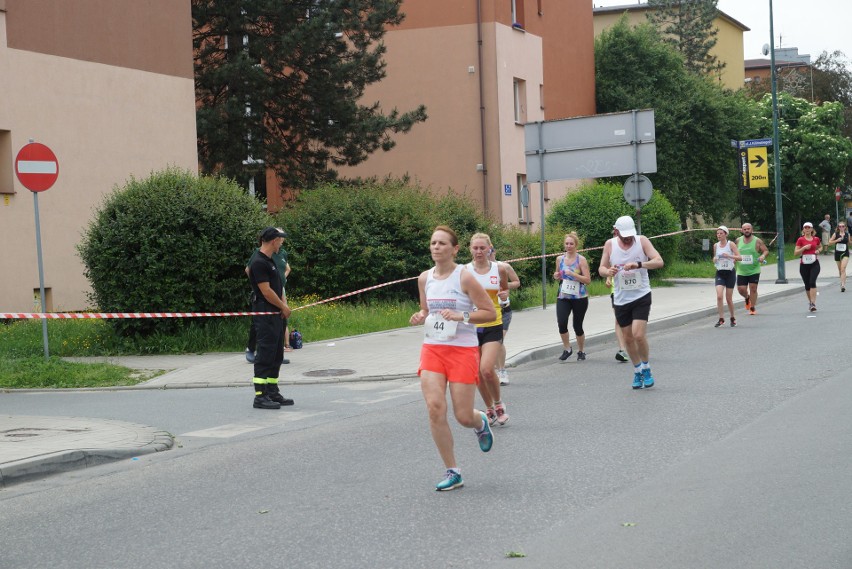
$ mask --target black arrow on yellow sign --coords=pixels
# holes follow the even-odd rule
[[[764,164],[765,160],[762,156],[758,155],[757,155],[754,160],[751,160],[750,163],[755,165],[759,168]]]

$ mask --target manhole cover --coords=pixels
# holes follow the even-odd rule
[[[325,369],[323,370],[314,370],[306,372],[303,375],[310,377],[332,377],[339,376],[350,375],[355,373],[355,371],[350,369]]]

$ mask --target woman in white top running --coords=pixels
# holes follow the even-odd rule
[[[730,327],[737,327],[734,310],[733,293],[736,282],[735,262],[742,260],[736,244],[728,240],[729,229],[723,225],[716,230],[718,242],[713,244],[713,259],[716,269],[715,280],[714,280],[717,299],[718,320],[714,327],[720,327],[725,324],[724,313],[724,301],[728,305],[730,316]]]
[[[483,233],[476,233],[471,237],[470,250],[473,261],[465,266],[480,283],[492,301],[496,314],[496,318],[477,327],[477,334],[480,353],[480,376],[479,391],[485,405],[490,424],[504,426],[509,419],[505,404],[502,400],[500,382],[495,367],[503,340],[502,312],[499,294],[508,290],[508,280],[506,268],[499,263],[490,261],[488,257],[492,248],[490,237]]]
[[[444,478],[436,484],[436,491],[449,491],[464,485],[455,459],[453,438],[447,417],[447,401],[446,394],[448,386],[456,419],[462,426],[474,429],[482,452],[489,452],[493,443],[493,436],[485,413],[474,409],[475,387],[479,380],[479,354],[475,325],[491,321],[497,316],[491,299],[473,275],[454,262],[459,249],[457,236],[450,227],[440,226],[434,230],[430,243],[430,250],[435,267],[422,273],[418,278],[419,296],[421,309],[410,317],[410,325],[424,324],[424,337],[418,373],[421,380],[421,388],[428,411],[432,436],[447,470]]]

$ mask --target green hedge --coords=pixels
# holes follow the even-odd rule
[[[259,231],[270,222],[260,203],[230,180],[198,176],[178,169],[167,169],[142,180],[131,180],[105,197],[77,248],[92,288],[90,299],[99,310],[109,312],[154,312],[229,311],[246,309],[249,287],[244,271],[244,264],[257,240]],[[113,321],[121,333],[145,333],[173,330],[184,324],[180,319],[151,319],[135,321]]]
[[[635,209],[624,200],[622,185],[608,183],[594,183],[585,185],[556,202],[547,218],[547,223],[567,230],[575,230],[581,238],[584,247],[599,247],[612,237],[612,226],[617,218],[624,215],[632,215],[636,221]],[[648,236],[653,236],[677,231],[681,229],[678,215],[665,197],[658,190],[653,190],[652,199],[641,209],[641,234]],[[678,235],[654,240],[653,244],[665,260],[676,260],[683,236]],[[584,253],[595,273],[600,260],[601,250],[598,249]]]
[[[290,235],[284,244],[292,271],[288,281],[288,295],[293,297],[316,295],[327,298],[382,283],[415,276],[432,265],[428,242],[436,225],[448,225],[457,232],[460,242],[459,263],[468,258],[466,245],[470,235],[477,231],[488,230],[490,223],[469,199],[453,194],[437,198],[424,190],[395,181],[383,184],[368,184],[355,187],[331,184],[301,193],[297,199],[276,215],[276,220]],[[416,281],[370,291],[370,298],[411,298],[417,295]]]

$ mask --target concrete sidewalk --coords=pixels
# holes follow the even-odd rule
[[[304,348],[285,354],[292,363],[282,366],[280,385],[335,382],[383,380],[416,376],[423,333],[422,327],[412,327],[318,342],[305,341]],[[201,355],[171,356],[130,356],[106,358],[81,358],[76,361],[103,361],[135,369],[157,369],[170,371],[131,389],[162,389],[228,386],[250,386],[254,366],[248,364],[243,353],[213,353]],[[702,318],[715,322],[716,306],[715,289],[711,279],[684,279],[675,281],[675,286],[654,288],[649,330],[666,328]],[[562,352],[554,305],[549,305],[545,310],[540,307],[513,311],[513,317],[506,341],[507,367],[513,367],[530,361],[558,356]],[[587,347],[612,342],[615,355],[614,320],[610,299],[606,297],[591,297],[584,323]],[[785,267],[788,284],[776,284],[777,266],[764,267],[759,288],[759,301],[788,294],[804,293],[798,270],[798,261],[790,261]],[[819,280],[827,282],[838,280],[826,265]],[[743,299],[734,291],[734,299],[740,310],[743,305]],[[572,344],[576,353],[574,334],[571,330]],[[743,310],[740,320],[748,318]],[[540,288],[540,283],[527,285]]]
[[[68,417],[0,416],[0,487],[44,475],[172,448],[172,435],[151,427],[120,422]],[[282,367],[280,384],[285,385],[350,381],[374,381],[416,376],[423,331],[421,326],[319,342],[306,342],[303,349],[287,353],[291,363]],[[118,389],[169,389],[238,386],[250,387],[253,370],[242,352],[178,356],[136,356],[105,358],[81,358],[76,361],[106,361],[131,368],[165,370],[169,372],[138,386]],[[698,319],[706,319],[709,327],[715,320],[716,306],[715,290],[711,279],[678,280],[673,287],[655,287],[649,325],[650,331],[676,326]],[[562,351],[553,305],[515,311],[507,339],[507,367],[558,356]],[[617,348],[614,338],[614,318],[609,297],[591,298],[584,325],[587,348],[611,343],[613,352],[590,357],[613,358]],[[785,264],[787,284],[776,284],[777,266],[764,267],[759,288],[758,320],[760,316],[760,301],[801,293],[804,311],[805,303],[797,260]],[[838,279],[833,261],[826,255],[819,286],[837,283]],[[743,300],[734,292],[738,310],[742,310]],[[742,311],[740,321],[750,318]],[[572,345],[576,353],[576,342],[572,334]]]

